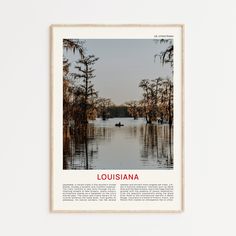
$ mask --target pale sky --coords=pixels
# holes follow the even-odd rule
[[[154,55],[158,54],[169,46],[169,44],[162,43],[156,43],[151,39],[88,39],[84,41],[87,49],[86,54],[93,54],[100,59],[94,65],[96,77],[93,80],[96,89],[99,93],[100,97],[110,98],[117,106],[131,100],[140,100],[142,96],[142,90],[137,86],[142,79],[154,79],[160,77],[171,77],[171,70],[170,65],[162,65],[158,56],[154,62]],[[73,68],[75,65],[74,61],[78,60],[79,56],[78,52],[74,54],[70,51],[64,52],[65,57],[69,59],[71,63],[71,71],[76,72]]]

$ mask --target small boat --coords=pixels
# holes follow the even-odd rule
[[[115,126],[120,127],[125,125],[123,124],[122,124],[119,122],[120,123],[116,123]]]

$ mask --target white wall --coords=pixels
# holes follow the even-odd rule
[[[201,235],[235,235],[236,193],[235,189],[236,165],[235,143],[236,119],[235,105],[236,95],[235,61],[236,49],[236,29],[235,24],[236,18],[234,1],[198,0],[166,1],[162,0],[128,1],[122,0],[112,1],[106,0],[92,1],[70,0],[35,1],[29,0],[0,0],[0,137],[0,235],[35,235],[166,235],[196,236]],[[56,23],[184,23],[186,27],[185,69],[186,111],[185,117],[186,141],[185,154],[186,200],[185,212],[181,214],[52,214],[48,212],[49,184],[49,25]]]

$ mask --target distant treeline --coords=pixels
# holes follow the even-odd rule
[[[122,117],[131,117],[131,116],[128,111],[128,107],[126,106],[112,106],[108,108],[108,116],[109,118]]]

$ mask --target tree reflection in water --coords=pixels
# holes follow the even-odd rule
[[[122,118],[121,121],[125,124],[124,127],[114,127],[117,120],[113,119],[104,122],[99,120],[83,125],[76,130],[64,130],[63,135],[63,169],[80,169],[84,170],[93,169],[173,169],[173,126],[169,126],[168,124],[159,124],[155,123],[151,124],[145,124],[141,119],[137,121],[127,118]]]
[[[167,125],[147,124],[140,127],[140,141],[142,145],[141,154],[141,158],[144,165],[148,162],[151,157],[154,164],[156,162],[157,166],[161,166],[167,168],[172,168],[173,166],[173,132],[173,127]]]
[[[98,149],[99,143],[105,140],[109,140],[111,135],[108,129],[104,127],[95,127],[94,124],[83,124],[78,129],[67,132],[64,131],[63,138],[63,169],[92,169],[93,164],[93,160],[98,157]]]

